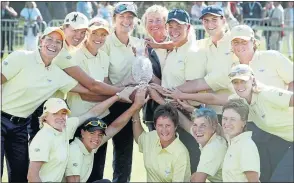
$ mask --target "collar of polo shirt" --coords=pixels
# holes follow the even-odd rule
[[[243,139],[247,139],[252,137],[252,131],[247,131],[245,132],[244,132],[231,139],[230,139],[228,144],[230,145],[234,144]]]
[[[115,46],[119,47],[123,47],[124,46],[125,48],[125,44],[121,43],[121,42],[117,37],[115,33],[114,32],[111,34],[111,38]],[[131,36],[129,36],[129,41],[128,46],[132,46],[133,45],[133,41]]]
[[[217,44],[219,44],[219,43],[228,41],[229,43],[230,39],[231,33],[228,29],[228,31],[224,33],[224,35],[221,39],[217,41]],[[210,46],[214,45],[212,41],[212,38],[210,37],[209,36],[208,41],[209,39],[208,46]]]
[[[83,53],[88,59],[94,58],[97,56],[92,55],[86,47],[86,46],[87,45],[83,44],[81,49]],[[99,54],[98,52],[97,55]]]
[[[215,132],[206,144],[207,145],[215,139],[217,138],[217,136]],[[203,148],[200,143],[199,146],[200,150],[204,149]]]
[[[48,129],[53,132],[55,136],[58,136],[62,134],[63,133],[55,129],[51,126],[45,122],[43,125],[45,125],[42,127]]]
[[[173,154],[173,152],[179,151],[178,150],[178,146],[177,145],[179,142],[179,135],[180,134],[176,133],[176,137],[174,141],[167,147],[166,148],[162,148],[160,141],[160,139],[157,134],[158,139],[156,144],[157,150],[158,155],[163,149],[167,151],[168,153]]]
[[[78,138],[75,138],[75,140],[79,146],[81,150],[84,155],[89,155],[90,153],[86,148],[82,141]]]

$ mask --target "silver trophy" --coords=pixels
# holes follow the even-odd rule
[[[152,65],[150,60],[145,54],[145,49],[141,48],[136,48],[136,57],[133,63],[132,68],[132,77],[135,83],[139,85],[146,85],[151,81],[153,73]]]

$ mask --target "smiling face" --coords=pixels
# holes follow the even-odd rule
[[[66,25],[68,26],[64,27],[65,38],[68,45],[77,46],[83,41],[86,35],[87,30],[86,28],[80,29],[73,29],[70,25]]]
[[[254,53],[254,45],[253,41],[249,40],[239,39],[241,38],[236,38],[231,41],[232,49],[234,53],[240,60],[240,61],[244,60],[242,58],[246,57],[248,55],[252,55],[250,54]],[[246,63],[240,63],[243,64],[248,64]]]
[[[204,147],[213,135],[215,132],[215,130],[205,117],[204,117],[195,118],[195,119],[193,123],[193,127],[192,125],[191,131],[193,136],[199,144],[201,144],[202,147]]]
[[[68,111],[66,109],[62,109],[60,110],[56,113],[49,113],[48,111],[48,114],[45,119],[46,123],[47,123],[52,127],[58,131],[62,132],[65,127],[66,127],[66,123]]]
[[[93,30],[89,36],[87,40],[87,42],[89,45],[91,47],[97,50],[103,46],[108,35],[108,32],[104,29],[96,29],[98,30]]]
[[[82,141],[85,146],[90,153],[93,149],[97,149],[100,145],[104,136],[104,133],[100,130],[95,130],[94,132],[90,132],[86,130],[83,130],[82,128],[81,133],[82,137]]]
[[[168,29],[169,35],[172,41],[175,42],[179,42],[184,40],[187,39],[188,34],[190,26],[191,25],[184,24],[180,24],[176,21],[173,20],[171,21],[166,25],[168,25]]]
[[[115,17],[115,28],[116,32],[128,33],[132,31],[134,28],[134,14],[130,12],[126,12],[121,14],[116,14]]]
[[[171,120],[170,118],[166,117],[159,117],[156,122],[155,129],[156,127],[156,130],[161,142],[164,143],[168,143],[168,144],[172,142],[175,138],[176,130],[176,128],[174,124]]]
[[[224,110],[222,118],[222,125],[224,132],[225,136],[226,135],[230,138],[232,138],[240,134],[244,131],[244,129],[246,122],[245,122],[242,120],[240,115],[234,110],[229,108],[229,109]]]
[[[202,22],[204,27],[206,31],[209,35],[210,36],[214,36],[220,34],[223,30],[225,23],[225,19],[219,16],[217,16],[210,14],[206,14],[208,15],[204,15],[203,19],[202,17]]]
[[[158,12],[150,12],[146,17],[146,28],[148,33],[156,40],[159,40],[163,37],[161,36],[166,34],[166,32],[165,21],[162,15]]]
[[[246,99],[252,95],[252,90],[254,81],[252,77],[247,81],[239,79],[234,79],[232,82],[233,86],[235,90],[236,94],[243,98],[247,98]]]
[[[41,49],[40,51],[42,56],[46,57],[47,58],[52,59],[57,56],[57,55],[60,51],[62,48],[63,44],[63,40],[61,35],[57,32],[52,32],[44,37],[44,38],[40,40],[40,45]]]

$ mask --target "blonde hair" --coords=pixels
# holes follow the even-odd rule
[[[39,118],[39,127],[40,129],[45,125],[43,123],[47,121],[45,120],[48,115],[48,112],[46,112],[42,114]]]
[[[33,1],[28,1],[25,3],[25,7],[28,8],[29,8],[29,5],[32,5],[34,7],[32,8],[37,8],[37,4]]]
[[[166,21],[168,16],[168,12],[169,12],[167,8],[163,6],[159,5],[152,5],[151,7],[147,8],[145,12],[142,16],[141,20],[142,24],[145,29],[145,30],[148,35],[148,32],[146,28],[147,24],[147,18],[150,13],[159,13],[162,17],[164,21],[165,24]]]

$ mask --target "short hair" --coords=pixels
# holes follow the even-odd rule
[[[146,21],[147,17],[149,13],[159,13],[162,17],[164,20],[164,25],[166,21],[168,16],[168,12],[169,12],[167,8],[163,6],[159,5],[152,5],[151,7],[147,8],[145,12],[142,16],[141,21],[142,19],[142,23],[145,29],[146,29],[147,22]]]
[[[242,121],[244,121],[246,123],[248,120],[249,110],[249,106],[244,101],[244,99],[230,99],[232,100],[228,100],[230,101],[224,105],[222,109],[222,114],[225,110],[230,109],[232,109],[233,110],[240,115]]]
[[[166,105],[161,105],[157,107],[154,113],[154,124],[156,127],[157,119],[160,117],[165,117],[169,118],[174,124],[176,128],[177,127],[179,123],[179,115],[177,109],[170,104],[164,104]]]

